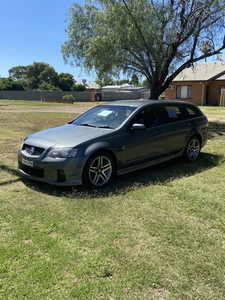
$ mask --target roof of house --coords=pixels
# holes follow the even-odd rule
[[[136,87],[131,84],[125,83],[126,84],[118,85],[113,85],[103,86],[102,89],[104,91],[109,91],[107,92],[111,91],[124,92],[137,92],[141,91],[146,90],[146,88],[142,86]]]
[[[81,84],[85,85],[86,88],[93,89],[101,89],[101,88],[96,82],[92,82],[84,80],[80,81],[82,82],[76,82],[76,84]]]
[[[185,69],[179,74],[175,77],[173,81],[206,81],[221,80],[225,80],[225,61],[215,61],[213,62],[207,62],[198,64]]]

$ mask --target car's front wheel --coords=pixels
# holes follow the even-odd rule
[[[185,151],[185,157],[187,161],[191,162],[196,160],[199,156],[201,147],[200,140],[197,136],[193,136],[188,142]]]
[[[83,181],[84,185],[85,185],[92,188],[96,188],[103,187],[108,184],[111,180],[114,174],[114,163],[112,158],[108,153],[104,152],[99,152],[90,157],[85,166],[83,174]]]

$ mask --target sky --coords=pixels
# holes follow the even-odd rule
[[[18,66],[26,66],[38,62],[43,62],[48,64],[55,69],[57,73],[71,73],[76,81],[80,81],[83,79],[93,82],[96,78],[95,74],[88,75],[82,70],[64,63],[61,51],[61,44],[67,40],[67,36],[64,30],[66,26],[65,20],[66,14],[74,1],[72,0],[9,0],[5,1],[1,1],[0,32],[0,77],[9,77],[8,69]]]

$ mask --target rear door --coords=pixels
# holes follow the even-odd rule
[[[192,126],[190,120],[188,120],[186,111],[184,106],[180,104],[171,104],[162,104],[158,106],[157,111],[157,116],[159,124],[158,130],[163,142],[164,151],[167,156],[176,154],[180,152],[185,147],[187,134],[190,130]]]

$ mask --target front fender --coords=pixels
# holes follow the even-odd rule
[[[104,141],[98,141],[100,142],[96,142],[88,146],[86,150],[85,151],[85,155],[86,157],[89,156],[93,153],[99,150],[108,149],[110,149],[110,144],[108,142]]]

